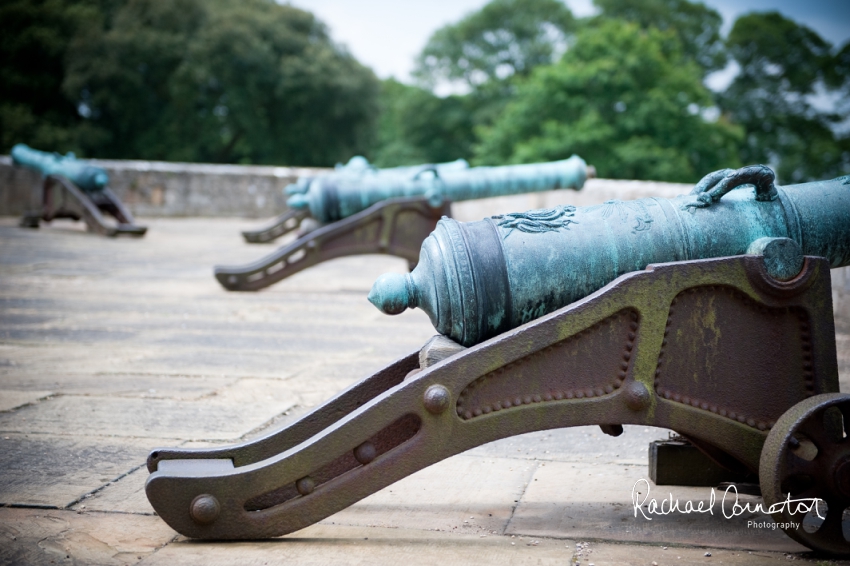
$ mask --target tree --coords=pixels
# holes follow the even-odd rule
[[[371,155],[375,164],[382,167],[451,161],[460,158],[469,158],[474,140],[470,97],[452,96],[441,98],[426,90],[390,79],[383,82],[382,88],[378,143]]]
[[[529,79],[518,86],[516,95],[492,127],[484,131],[476,152],[478,163],[527,162],[562,159],[576,153],[596,166],[601,176],[612,178],[645,179],[692,182],[714,169],[738,166],[737,148],[741,132],[722,118],[712,122],[702,116],[712,104],[711,95],[701,81],[702,71],[684,55],[674,34],[653,29],[641,30],[637,25],[619,20],[600,19],[577,34],[574,44],[558,64],[537,68]]]
[[[417,68],[414,74],[427,85],[432,86],[442,80],[461,81],[473,90],[488,81],[499,82],[513,76],[527,76],[534,67],[551,63],[566,48],[566,38],[574,26],[574,19],[568,8],[559,0],[492,0],[480,10],[469,15],[456,24],[447,25],[434,33],[417,59]]]
[[[845,127],[847,124],[847,117],[850,117],[850,40],[835,54],[833,65],[828,65],[826,79],[828,87],[832,88],[838,94],[839,98],[836,104],[836,108],[839,115],[844,117]]]
[[[307,12],[268,0],[247,0],[237,3],[220,0],[126,0],[111,18],[77,36],[69,48],[64,93],[77,102],[86,120],[81,142],[89,154],[101,156],[196,161],[328,165],[366,151],[372,142],[379,84],[373,73],[331,42],[324,26]]]
[[[730,53],[740,67],[740,72],[721,97],[721,105],[735,121],[745,127],[746,141],[742,149],[742,158],[747,163],[766,162],[775,167],[781,180],[786,183],[836,176],[846,173],[850,162],[850,139],[836,135],[837,126],[847,118],[839,113],[819,110],[811,103],[812,96],[846,80],[842,62],[847,55],[847,47],[835,57],[832,53],[832,46],[812,30],[784,17],[775,11],[742,15],[735,23],[727,40]],[[846,90],[843,103],[839,100],[838,109],[846,104]]]
[[[601,18],[616,18],[636,23],[643,28],[655,27],[660,30],[673,32],[679,40],[684,58],[695,62],[707,73],[720,69],[726,64],[727,58],[723,41],[720,32],[722,18],[717,11],[701,3],[684,0],[642,0],[638,3],[631,0],[593,0],[601,10]]]
[[[424,92],[406,94],[402,106],[409,105],[409,116],[418,127],[418,134],[411,125],[403,126],[406,141],[393,144],[382,143],[383,152],[390,151],[411,150],[410,137],[418,137],[416,155],[436,155],[433,150],[422,151],[425,135],[436,135],[440,145],[453,151],[444,151],[443,155],[468,156],[478,128],[490,125],[500,114],[513,95],[515,81],[529,75],[536,66],[552,64],[566,49],[569,35],[575,27],[575,19],[562,0],[491,0],[487,5],[456,23],[445,26],[434,33],[417,59],[414,75],[420,84],[433,91],[437,85],[451,84],[469,92],[464,97],[448,97],[444,102],[426,101]],[[413,100],[418,97],[423,105],[422,111],[417,112]],[[440,133],[433,132],[433,125],[442,124]],[[391,105],[400,113],[401,106]],[[458,114],[464,111],[468,114],[466,118]],[[436,112],[430,117],[425,110]]]
[[[61,85],[64,79],[64,58],[68,44],[80,29],[97,18],[108,6],[108,2],[56,0],[3,0],[0,4],[0,151],[9,149],[13,144],[20,142],[48,150],[61,150],[78,149],[74,131],[81,120],[74,102],[61,95]]]
[[[831,87],[843,88],[846,91],[850,86],[850,40],[835,54],[833,63],[827,67],[828,73],[827,78],[828,82]]]

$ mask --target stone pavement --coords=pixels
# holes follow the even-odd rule
[[[747,528],[747,516],[728,521],[719,514],[657,517],[651,522],[636,515],[630,500],[635,482],[647,476],[647,442],[668,435],[666,430],[632,426],[620,438],[609,438],[593,427],[535,433],[488,444],[423,470],[308,529],[270,541],[227,543],[194,542],[178,535],[154,514],[144,494],[145,458],[152,447],[227,444],[250,438],[285,423],[391,361],[419,348],[435,332],[421,310],[390,318],[381,314],[364,299],[373,281],[381,273],[406,269],[402,260],[380,256],[346,258],[323,264],[258,293],[227,293],[212,277],[212,264],[243,264],[275,248],[243,244],[239,232],[253,223],[224,219],[144,219],[150,230],[143,239],[107,239],[86,233],[82,225],[62,221],[36,231],[17,228],[15,218],[2,218],[0,230],[0,564],[460,564],[776,564],[793,560],[817,562],[778,530]],[[652,496],[705,501],[709,489],[652,487]]]

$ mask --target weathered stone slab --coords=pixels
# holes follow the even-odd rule
[[[632,542],[708,546],[784,552],[801,552],[803,548],[779,530],[748,528],[748,521],[772,523],[770,516],[760,513],[749,513],[726,519],[721,505],[724,492],[716,492],[717,500],[712,508],[713,513],[672,513],[665,515],[652,515],[647,508],[635,511],[632,496],[633,488],[638,502],[650,505],[650,498],[679,500],[681,509],[685,510],[688,500],[695,506],[705,501],[703,509],[708,510],[711,488],[649,485],[648,491],[640,480],[649,478],[645,468],[612,464],[591,466],[575,463],[552,462],[538,467],[514,514],[507,532],[519,535]],[[740,495],[740,504],[760,502],[760,498]],[[726,513],[731,515],[733,498],[726,501]]]
[[[1,508],[0,513],[0,564],[19,565],[77,564],[96,565],[114,565],[139,564],[140,560],[172,540],[176,534],[157,517],[93,513],[78,514],[72,511]]]
[[[87,512],[94,511],[154,515],[154,511],[148,500],[144,489],[149,473],[146,467],[142,466],[123,477],[111,483],[72,507],[72,509]]]
[[[155,440],[82,436],[28,435],[13,433],[4,433],[0,438],[0,504],[11,505],[42,505],[62,508],[144,464],[147,453],[158,444]]]
[[[590,541],[578,541],[576,545],[575,563],[584,566],[595,564],[602,566],[622,566],[645,565],[705,566],[713,564],[759,566],[775,566],[788,563],[791,559],[796,560],[804,557],[799,555],[764,551],[751,551],[720,549],[712,547],[691,548],[665,545],[614,544]],[[809,564],[814,562],[806,559],[805,563]]]
[[[35,403],[52,395],[52,391],[23,391],[4,389],[0,389],[0,412],[5,411],[9,411],[19,407]]]
[[[0,413],[0,431],[18,431],[27,433],[159,438],[164,439],[237,439],[295,405],[299,400],[282,381],[245,378],[217,392],[211,398],[192,401],[113,397],[57,396],[35,406],[25,407],[13,413]]]
[[[459,455],[428,467],[384,489],[325,520],[324,523],[432,530],[481,535],[502,534],[535,468],[534,464],[526,461],[503,458],[475,458]]]
[[[238,222],[186,220],[160,220],[151,225],[150,239],[113,241],[79,234],[80,242],[51,232],[53,228],[28,232],[14,226],[0,226],[5,245],[0,252],[0,264],[24,271],[0,281],[0,312],[9,323],[0,328],[1,352],[0,378],[11,375],[16,389],[47,389],[56,375],[139,374],[287,377],[319,361],[344,359],[367,354],[396,358],[421,345],[434,331],[423,312],[397,318],[384,317],[364,299],[374,279],[384,271],[406,270],[404,261],[386,256],[364,256],[327,262],[259,293],[228,293],[212,278],[213,263],[245,263],[271,251],[265,246],[249,246],[240,240]],[[95,356],[91,355],[93,344],[110,344]],[[69,385],[67,392],[81,391]],[[352,379],[364,374],[354,371]]]
[[[39,372],[29,369],[23,369],[5,374],[0,373],[0,380],[18,390],[14,392],[23,396],[37,396],[41,399],[54,394],[77,395],[113,395],[126,397],[167,398],[190,400],[205,396],[236,382],[239,376],[199,375],[178,375],[125,372],[112,372],[84,373],[72,369],[62,372],[58,366],[51,369],[45,367],[45,371]],[[47,360],[33,360],[34,365],[48,364]],[[54,388],[48,392],[35,389],[40,386]],[[3,403],[4,390],[0,390],[0,403]]]
[[[369,528],[319,524],[281,538],[257,542],[201,543],[181,541],[169,544],[141,562],[143,566],[156,565],[167,565],[171,566],[204,564],[209,566],[238,564],[251,565],[292,565],[315,566],[333,564],[344,564],[353,566],[383,564],[403,564],[407,566],[462,565],[552,565],[563,566],[569,563],[575,545],[570,541],[536,539],[523,541],[502,536],[461,535],[399,528]]]

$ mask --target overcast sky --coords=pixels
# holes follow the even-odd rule
[[[369,66],[382,78],[393,76],[408,83],[414,58],[421,50],[432,33],[442,26],[456,21],[486,4],[486,0],[290,0],[290,4],[311,11],[327,24],[335,41],[345,45],[359,61]],[[705,0],[706,4],[718,10],[725,19],[726,31],[738,15],[751,11],[778,10],[788,16],[814,29],[826,39],[837,45],[843,45],[850,37],[850,0],[711,0]],[[594,10],[591,0],[565,0],[575,15],[582,16],[592,14]]]

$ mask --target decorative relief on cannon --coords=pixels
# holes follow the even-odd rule
[[[564,229],[569,229],[569,225],[577,223],[574,219],[576,207],[568,205],[563,205],[551,208],[518,213],[509,213],[492,217],[498,227],[505,231],[505,239],[515,229],[527,233],[539,233]]]
[[[604,220],[616,215],[615,220],[625,223],[633,221],[632,232],[640,232],[648,230],[652,228],[653,218],[647,209],[647,207],[657,206],[653,203],[640,200],[634,201],[623,201],[615,199],[607,201],[600,205],[592,206],[584,208],[583,212],[589,214],[593,212],[599,212]]]

